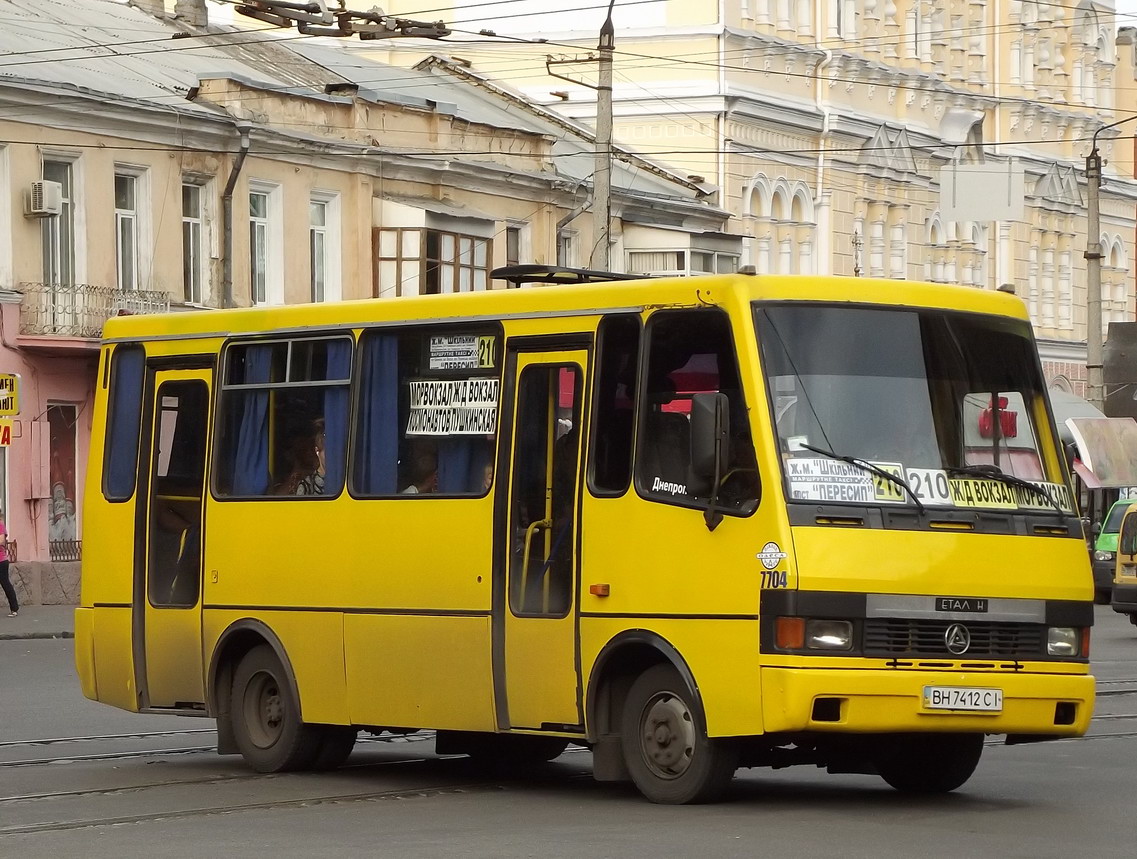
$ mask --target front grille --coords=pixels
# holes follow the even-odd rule
[[[944,634],[955,621],[938,621],[918,619],[867,619],[864,626],[864,655],[871,656],[960,659],[991,658],[999,659],[1022,658],[1032,659],[1045,658],[1046,626],[1033,624],[977,622],[964,624],[970,634],[971,644],[964,654],[955,654],[948,650]]]

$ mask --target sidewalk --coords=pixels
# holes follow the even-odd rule
[[[7,605],[0,599],[0,606],[4,607],[0,614],[0,640],[27,639],[74,638],[74,605],[35,605],[21,606],[17,618],[7,617]]]

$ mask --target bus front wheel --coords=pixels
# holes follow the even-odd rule
[[[982,753],[984,736],[980,734],[900,734],[881,739],[875,755],[875,763],[879,774],[890,786],[902,792],[925,794],[947,793],[963,785],[975,771]]]
[[[270,645],[262,644],[250,650],[241,659],[234,674],[230,714],[233,732],[237,745],[246,762],[256,771],[266,773],[305,769],[312,766],[321,750],[321,737],[315,727],[302,723],[290,679]]]
[[[622,717],[622,744],[625,763],[637,788],[650,801],[663,804],[681,804],[714,801],[725,791],[738,765],[737,747],[731,741],[708,738],[702,721],[698,716],[696,698],[674,667],[661,664],[649,668],[634,681],[627,694]]]

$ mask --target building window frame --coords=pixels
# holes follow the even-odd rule
[[[391,227],[376,229],[376,294],[381,296],[455,293],[488,290],[492,256],[492,239],[466,233],[427,227]]]
[[[283,222],[282,189],[280,185],[253,179],[249,184],[248,194],[249,246],[249,273],[250,301],[255,306],[284,304],[283,261]]]
[[[208,182],[193,176],[183,176],[181,185],[182,193],[182,251],[183,297],[187,304],[205,305],[208,279],[207,218],[206,211]],[[194,202],[187,198],[187,191]]]
[[[61,210],[59,215],[44,218],[41,227],[43,264],[43,283],[53,286],[70,286],[80,281],[77,269],[76,191],[79,156],[62,153],[43,154],[41,165],[41,177],[46,181],[60,182],[61,188]]]
[[[139,203],[139,178],[137,174],[116,168],[114,174],[114,209],[116,264],[116,283],[119,290],[126,292],[138,291],[139,285],[140,254]]]
[[[342,242],[340,194],[332,192],[312,191],[309,201],[309,270],[310,301],[315,302],[337,301],[342,299],[342,277],[341,270]]]

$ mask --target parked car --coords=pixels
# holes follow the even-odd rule
[[[1134,499],[1124,498],[1117,501],[1111,506],[1096,538],[1092,558],[1092,563],[1095,591],[1095,603],[1104,605],[1110,603],[1114,580],[1115,562],[1118,546],[1118,538],[1123,517],[1128,507],[1134,503]]]

